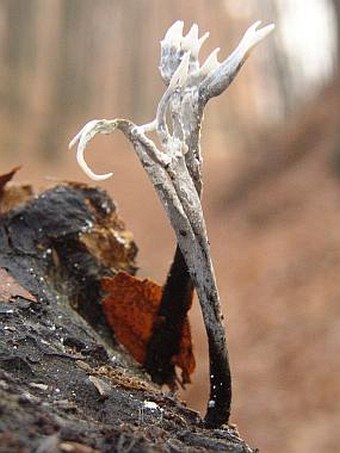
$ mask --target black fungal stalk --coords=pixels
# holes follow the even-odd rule
[[[151,376],[153,381],[159,384],[167,384],[171,387],[175,387],[176,377],[176,371],[172,358],[178,354],[180,350],[180,342],[183,326],[185,322],[187,313],[190,308],[192,301],[194,286],[180,248],[177,246],[173,262],[170,268],[166,282],[163,289],[163,293],[158,313],[158,321],[155,326],[148,344],[146,358],[144,366]],[[189,382],[189,376],[182,375],[182,386]]]

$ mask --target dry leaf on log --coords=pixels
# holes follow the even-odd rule
[[[113,278],[105,277],[101,280],[103,288],[107,294],[102,301],[102,305],[107,321],[118,339],[139,363],[144,364],[146,357],[148,343],[155,327],[162,323],[162,318],[158,316],[158,312],[162,297],[162,287],[148,279],[139,279],[130,275],[125,272],[120,272]],[[186,319],[182,327],[178,353],[172,357],[172,363],[182,369],[181,385],[190,382],[190,376],[193,372],[195,368],[195,361],[193,353],[190,328],[188,319]]]

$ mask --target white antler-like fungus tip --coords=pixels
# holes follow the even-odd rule
[[[228,87],[239,71],[252,50],[274,30],[275,26],[272,24],[259,28],[262,21],[257,21],[247,29],[238,45],[232,53],[220,64],[218,62],[214,53],[214,52],[208,57],[205,63],[198,72],[198,80],[203,80],[200,88],[204,98],[205,95],[207,100],[219,95]]]
[[[217,55],[220,50],[220,48],[215,48],[209,55],[205,61],[200,69],[200,74],[205,75],[206,75],[216,70],[220,64],[217,59]]]
[[[90,135],[97,126],[98,124],[101,120],[94,119],[96,120],[92,120],[85,124],[85,125],[75,136],[69,143],[69,149],[70,149],[78,142],[84,137]],[[91,138],[90,136],[89,141]]]
[[[183,55],[183,56],[181,61],[173,75],[170,81],[169,85],[169,89],[173,90],[177,87],[175,86],[183,87],[187,80],[188,74],[189,65],[190,57],[190,50]]]
[[[170,26],[165,35],[163,40],[163,44],[165,44],[169,46],[170,47],[180,47],[181,42],[183,38],[183,32],[184,22],[179,20],[174,23],[174,24]]]
[[[81,134],[82,131],[81,131],[77,133],[70,141],[68,145],[69,150],[70,149],[73,148],[78,141],[79,141]]]
[[[248,28],[243,37],[237,49],[242,52],[246,58],[250,54],[251,50],[255,47],[262,41],[271,33],[272,33],[275,28],[275,24],[270,24],[259,29],[261,21],[256,21],[252,26]]]
[[[113,173],[99,174],[94,173],[88,165],[85,159],[84,154],[86,148],[89,141],[95,137],[98,133],[102,133],[107,134],[113,132],[116,126],[114,121],[100,120],[92,120],[85,125],[75,137],[71,140],[69,144],[69,148],[72,148],[79,141],[76,154],[77,161],[79,165],[87,176],[96,181],[101,181],[107,179],[111,177]]]
[[[195,22],[191,27],[188,33],[184,36],[184,40],[186,39],[190,41],[190,42],[194,42],[194,41],[198,40],[198,26]]]
[[[259,30],[258,29],[258,34],[261,35],[261,40],[265,39],[267,36],[273,32],[275,28],[275,24],[271,23],[273,24],[268,24],[268,25]]]
[[[205,34],[200,38],[199,39],[199,48],[203,47],[202,46],[209,37],[210,36],[210,32],[203,33]]]
[[[197,56],[198,48],[199,50],[198,30],[198,26],[197,24],[193,24],[188,33],[183,37],[181,46],[183,50],[188,51],[190,50],[194,55],[195,56]]]

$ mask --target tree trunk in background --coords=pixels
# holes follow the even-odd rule
[[[334,8],[336,14],[337,30],[337,50],[338,66],[339,68],[340,62],[340,0],[332,0]]]
[[[285,52],[282,40],[282,33],[280,33],[280,8],[277,2],[272,0],[258,0],[258,7],[263,13],[263,17],[268,21],[275,23],[277,27],[273,36],[266,44],[268,50],[266,54],[266,69],[269,73],[269,78],[274,85],[275,83],[277,95],[273,101],[272,106],[275,105],[275,107],[281,109],[283,116],[287,116],[292,110],[296,102],[292,82],[290,67],[287,56]]]

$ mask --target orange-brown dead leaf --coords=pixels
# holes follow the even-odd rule
[[[20,166],[18,166],[14,168],[9,172],[5,174],[1,175],[0,176],[0,197],[6,184],[12,179],[15,174],[20,168]]]
[[[25,202],[33,196],[33,188],[29,185],[15,185],[7,186],[7,184],[21,167],[17,166],[7,173],[0,176],[0,214],[4,214],[21,203]]]
[[[138,362],[143,364],[145,360],[148,342],[152,334],[154,326],[161,321],[157,316],[162,296],[162,287],[148,279],[141,280],[125,272],[120,272],[113,278],[106,277],[102,279],[102,287],[107,293],[102,302],[103,310],[110,326],[118,339]],[[172,363],[182,369],[182,379],[183,383],[191,382],[189,376],[194,371],[195,365],[195,360],[193,354],[190,327],[188,318],[183,325],[180,344],[179,353],[172,357]]]
[[[0,300],[3,302],[13,302],[16,297],[21,297],[28,300],[32,302],[37,302],[36,298],[18,283],[4,268],[0,268]]]

